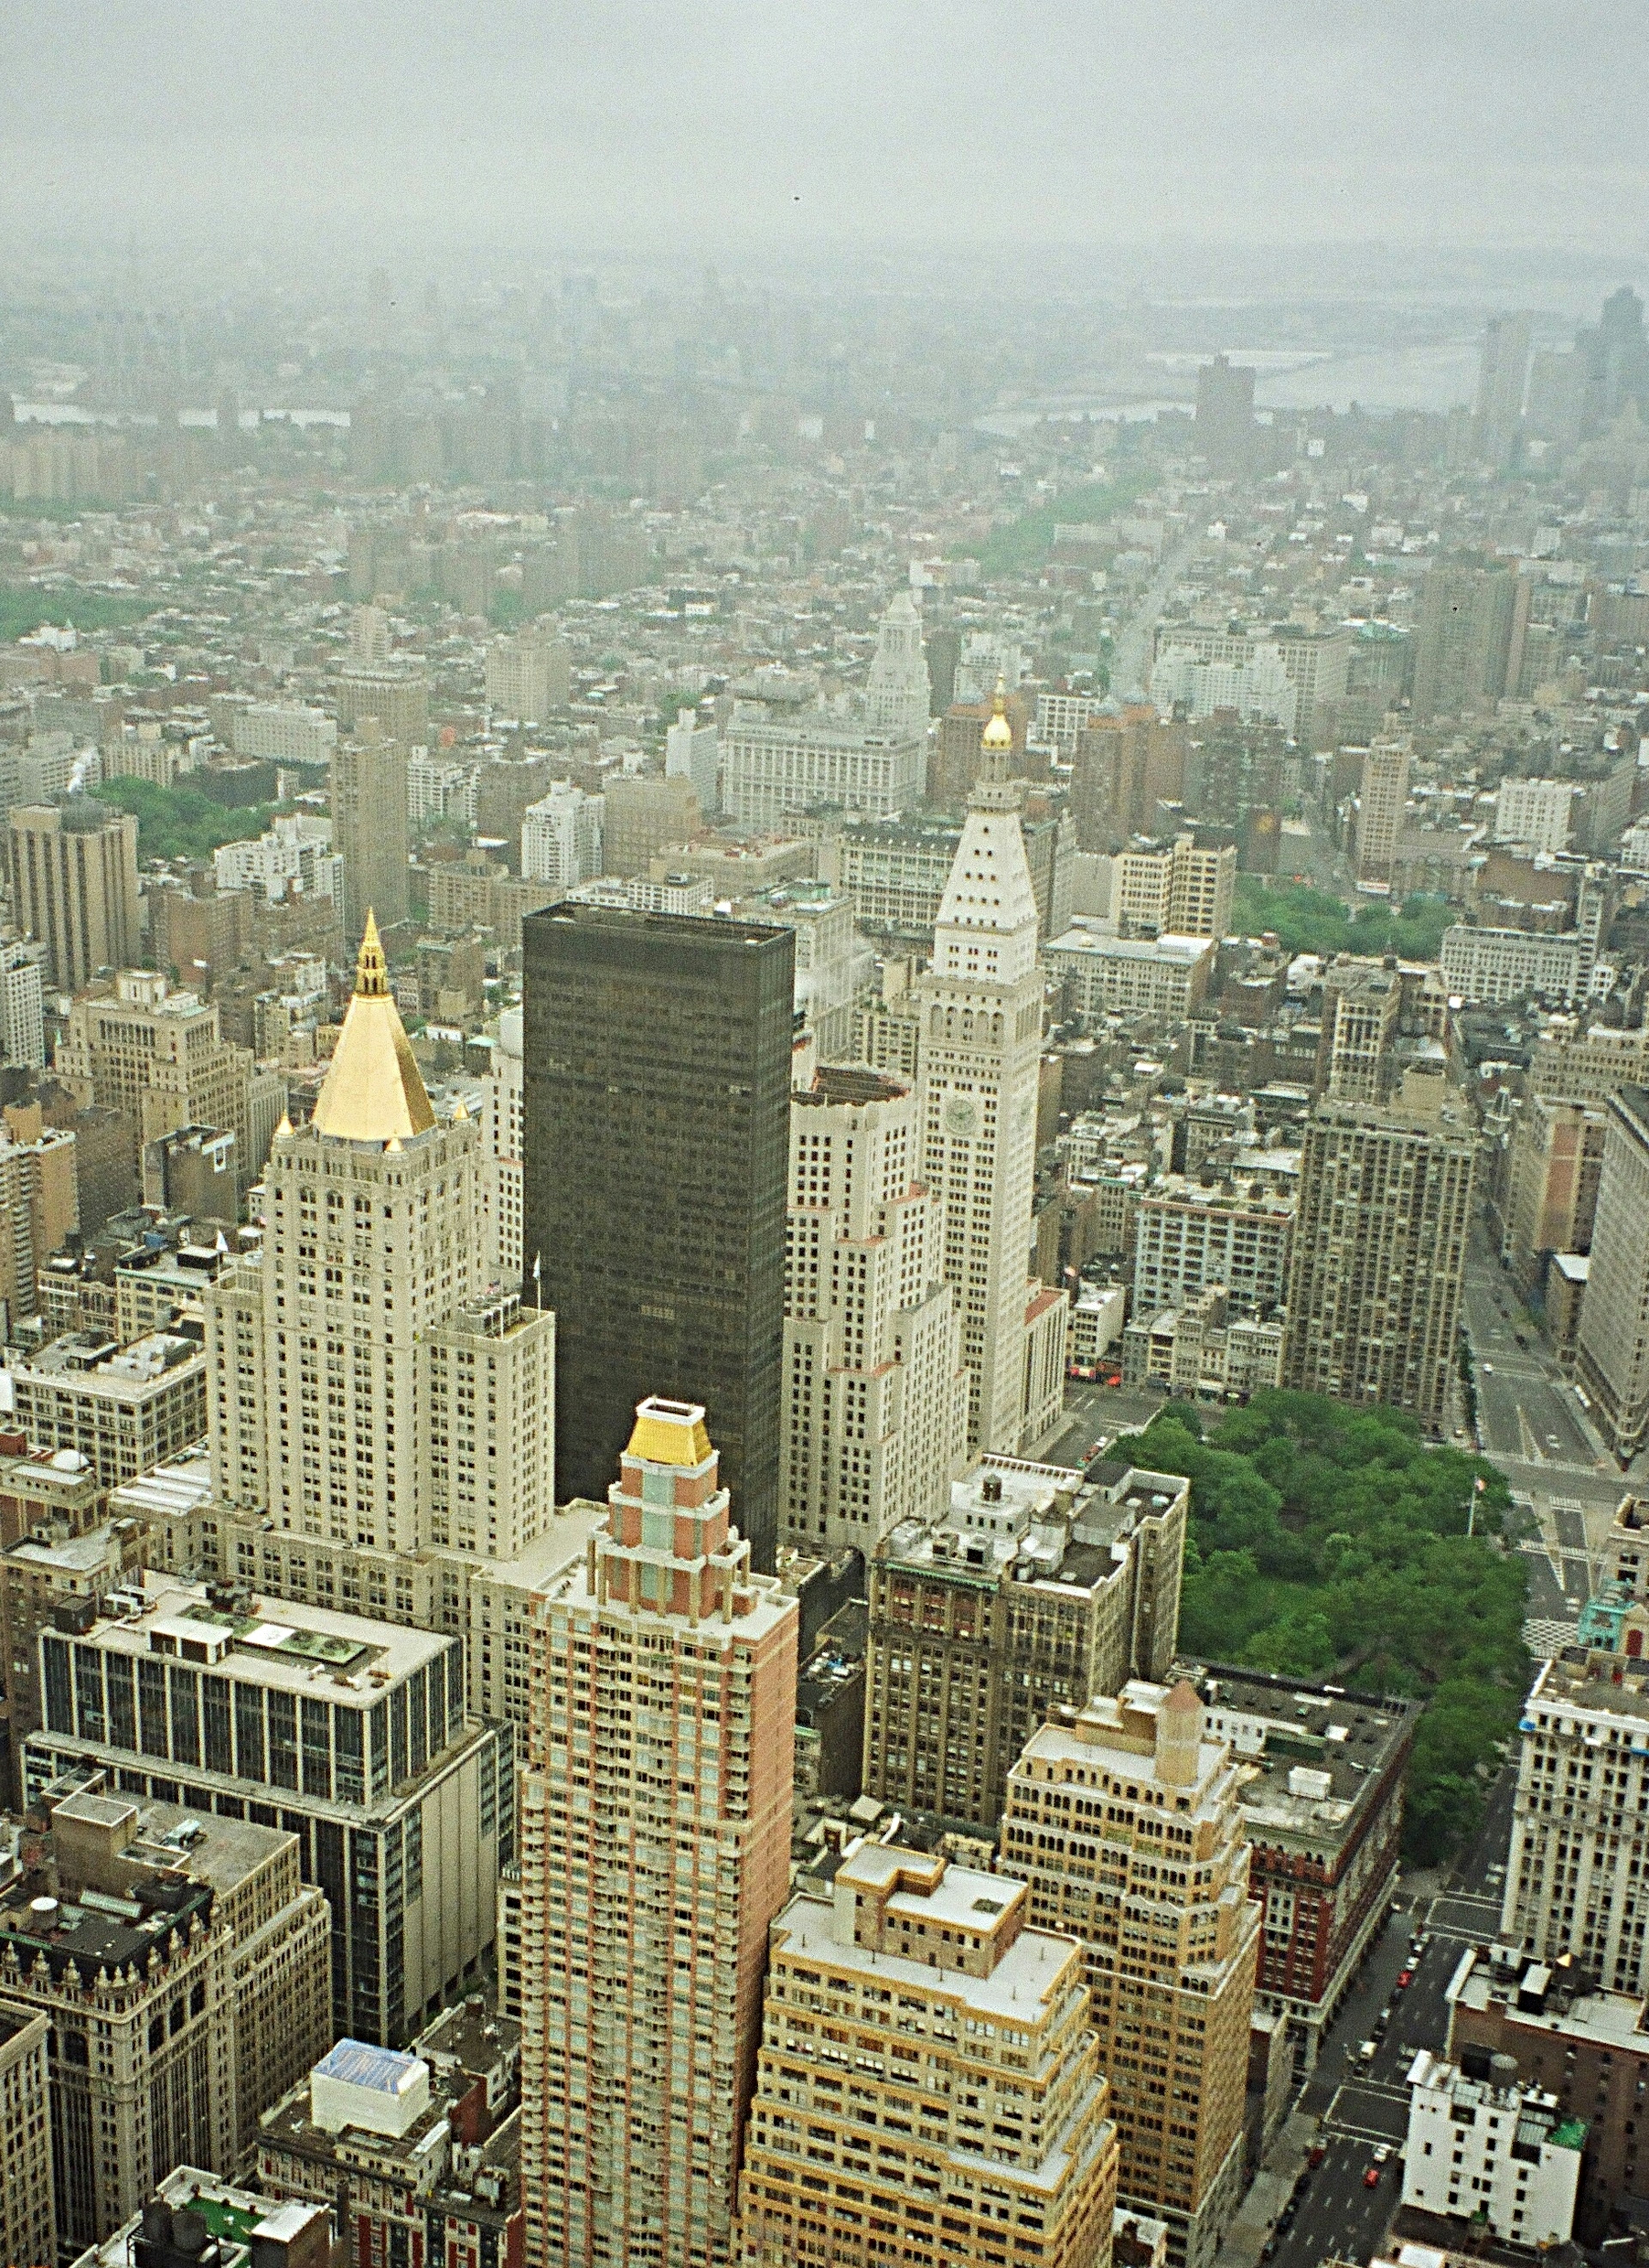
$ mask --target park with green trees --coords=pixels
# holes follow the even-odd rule
[[[1403,959],[1434,961],[1438,956],[1443,932],[1457,915],[1443,898],[1413,895],[1395,907],[1385,902],[1366,903],[1352,912],[1338,896],[1305,883],[1240,874],[1237,882],[1232,922],[1233,932],[1253,938],[1273,932],[1288,954],[1350,954],[1375,957],[1394,954]]]
[[[1189,1476],[1193,1489],[1179,1644],[1184,1656],[1412,1698],[1423,1704],[1409,1778],[1405,1851],[1420,1864],[1446,1858],[1477,1825],[1491,1781],[1514,1733],[1531,1670],[1522,1635],[1527,1579],[1523,1561],[1504,1532],[1511,1501],[1505,1479],[1483,1458],[1426,1442],[1407,1413],[1283,1391],[1260,1391],[1244,1406],[1214,1413],[1174,1400],[1127,1448],[1134,1464]]]
[[[232,807],[183,784],[168,788],[129,776],[117,776],[100,784],[95,791],[97,800],[138,818],[138,852],[143,858],[203,860],[224,843],[256,838],[267,829],[280,806],[268,804]]]

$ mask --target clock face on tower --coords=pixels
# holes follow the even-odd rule
[[[975,1104],[965,1097],[953,1096],[946,1104],[944,1116],[945,1130],[953,1136],[966,1138],[974,1135],[978,1123],[978,1114]]]

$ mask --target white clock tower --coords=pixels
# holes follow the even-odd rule
[[[1019,1451],[1026,1417],[1027,1310],[1036,1287],[1028,1280],[1043,990],[1037,960],[1037,909],[1019,815],[1017,790],[1003,777],[1012,744],[1001,682],[982,740],[984,762],[939,909],[931,966],[919,983],[922,1175],[940,1203],[943,1275],[955,1288],[962,1329],[962,1358],[971,1374],[968,1444],[976,1450]]]

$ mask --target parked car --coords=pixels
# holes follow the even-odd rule
[[[1383,2166],[1388,2160],[1391,2154],[1391,2145],[1382,2142],[1374,2148],[1373,2160],[1376,2166]]]
[[[1366,2066],[1373,2063],[1376,2052],[1376,2042],[1373,2039],[1366,2039],[1361,2044],[1358,2051],[1358,2061]]]
[[[1326,2156],[1326,2145],[1319,2141],[1310,2147],[1307,2157],[1307,2165],[1309,2169],[1315,2169],[1322,2164]]]
[[[1414,1973],[1412,1968],[1406,1967],[1398,1974],[1394,1990],[1401,1991],[1405,1990],[1412,1984]]]
[[[1371,2164],[1366,2170],[1363,2178],[1365,2187],[1372,2189],[1377,2187],[1380,2180],[1380,2167],[1376,2164]]]

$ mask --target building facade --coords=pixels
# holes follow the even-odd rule
[[[592,1536],[587,1559],[546,1592],[536,1627],[531,1744],[521,1785],[522,2162],[528,2268],[622,2260],[671,2268],[710,2268],[730,2258],[738,2153],[754,2081],[768,1929],[788,1889],[798,1609],[772,1579],[754,1575],[698,1406],[654,1398],[639,1404],[604,1528]]]
[[[333,845],[342,862],[343,887],[342,914],[346,938],[361,934],[370,913],[386,928],[405,923],[409,913],[407,744],[373,713],[366,714],[357,733],[340,740],[332,758],[330,778]]]
[[[1453,1373],[1476,1164],[1476,1145],[1470,1130],[1447,1114],[1427,1118],[1347,1105],[1322,1104],[1307,1121],[1290,1271],[1283,1382],[1292,1389],[1411,1410],[1434,1432],[1445,1423]]]
[[[877,1073],[825,1069],[792,1097],[784,1341],[785,1412],[782,1465],[782,1531],[786,1543],[825,1557],[849,1547],[867,1554],[890,1526],[941,1510],[967,1455],[967,1385],[953,1287],[941,1278],[938,1209],[917,1172],[920,1123],[914,1094]]]
[[[1118,2159],[1107,2080],[1086,2021],[1081,1946],[1071,1936],[1031,1926],[1026,1883],[895,1846],[861,1841],[843,1857],[831,1881],[806,1876],[774,1925],[759,2072],[742,2175],[738,2235],[730,2257],[743,2268],[783,2268],[794,2260],[822,2258],[867,2267],[897,2258],[990,2268],[1032,2255],[1048,2268],[1099,2268],[1109,2260]]]
[[[1624,1086],[1609,1100],[1601,1172],[1598,1185],[1589,1267],[1580,1314],[1576,1374],[1589,1395],[1604,1437],[1623,1461],[1631,1458],[1649,1437],[1649,1241],[1643,1231],[1649,1211],[1649,1086]]]
[[[69,797],[58,804],[14,806],[10,812],[7,838],[11,922],[45,947],[47,981],[65,991],[81,990],[101,972],[129,967],[139,957],[141,928],[136,860],[137,821],[131,814],[115,813],[88,797]]]
[[[276,1621],[232,1586],[178,1585],[151,1577],[141,1608],[97,1617],[78,1633],[43,1631],[39,1638],[43,1726],[24,1745],[24,1789],[32,1803],[63,1777],[98,1769],[121,1794],[179,1804],[202,1815],[285,1828],[297,1837],[302,1880],[325,1890],[331,1909],[331,2022],[361,2038],[393,2042],[473,1974],[493,1933],[497,1866],[513,1853],[513,1788],[508,1728],[480,1726],[467,1715],[462,1640],[283,1601]]]
[[[1020,830],[1016,792],[997,779],[1010,734],[1000,712],[984,728],[988,770],[975,788],[936,926],[931,966],[914,989],[922,1032],[918,1091],[922,1140],[919,1171],[940,1209],[943,1274],[956,1292],[969,1388],[968,1445],[1014,1454],[1020,1448],[1025,1420],[1025,1334],[1043,1003],[1035,901]]]
[[[1123,2205],[1167,2222],[1170,2258],[1187,2268],[1208,2268],[1223,2242],[1243,2190],[1243,2119],[1261,1914],[1248,1894],[1248,1852],[1239,1798],[1241,1774],[1228,1742],[1209,1736],[1203,1703],[1183,1678],[1171,1688],[1138,1682],[1056,1716],[1032,1736],[1009,1777],[1001,1843],[1003,1867],[1028,1882],[1031,1921],[1082,1940],[1101,2066],[1110,2074],[1120,2151],[1117,2192]]]
[[[1114,1462],[1088,1474],[990,1457],[952,1487],[950,1506],[939,1520],[909,1521],[887,1535],[871,1560],[864,1778],[865,1791],[902,1809],[931,1813],[995,1836],[1011,1769],[1032,1734],[1055,1707],[1080,1708],[1094,1693],[1116,1692],[1131,1675],[1160,1680],[1174,1660],[1189,1490],[1185,1481]]]
[[[783,1399],[784,1269],[794,947],[790,931],[762,925],[563,904],[526,922],[523,1276],[528,1298],[556,1312],[560,1364],[556,1464],[561,1494],[602,1498],[643,1395],[652,1389],[702,1398],[756,1565],[770,1567],[777,1547]],[[637,1192],[645,1192],[646,1234],[637,1234]]]

